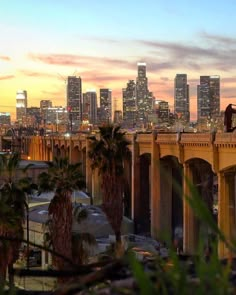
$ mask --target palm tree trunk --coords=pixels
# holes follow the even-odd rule
[[[51,202],[49,209],[49,213],[52,217],[52,241],[53,249],[58,253],[64,256],[65,260],[60,257],[53,255],[53,264],[57,270],[67,270],[71,268],[67,260],[72,261],[72,206],[70,198],[68,196],[60,195],[56,195]],[[64,283],[69,278],[59,278],[57,283]]]
[[[121,243],[121,233],[122,232],[118,231],[115,233],[116,241],[117,243]]]
[[[12,263],[8,265],[8,276],[9,284],[10,288],[14,287],[14,274],[13,265]]]

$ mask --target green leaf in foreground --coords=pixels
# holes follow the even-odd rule
[[[145,272],[143,267],[139,261],[138,261],[133,252],[131,252],[128,257],[129,261],[133,274],[137,281],[137,283],[140,289],[140,294],[143,295],[148,295],[157,293],[155,291],[154,285],[147,273]]]

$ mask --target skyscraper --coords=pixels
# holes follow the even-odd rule
[[[101,89],[100,90],[100,107],[106,116],[107,117],[103,119],[107,122],[111,122],[112,118],[112,91],[111,89],[103,88]]]
[[[40,103],[40,111],[43,125],[44,124],[46,124],[47,117],[47,113],[49,108],[52,108],[52,101],[50,100],[41,100]]]
[[[187,75],[185,74],[177,74],[175,78],[174,101],[174,113],[178,115],[178,116],[183,122],[184,123],[189,123],[190,119],[190,114],[189,95],[189,86],[187,83]]]
[[[154,104],[154,114],[156,118],[156,122],[159,126],[159,127],[169,122],[169,114],[170,112],[169,107],[169,103],[166,101],[158,99],[155,99]]]
[[[198,121],[204,119],[214,119],[218,117],[220,113],[220,76],[212,75],[214,76],[200,76],[200,85],[198,85],[197,98],[197,106],[198,104],[197,115]]]
[[[97,95],[95,90],[91,89],[89,89],[83,95],[83,118],[84,120],[88,120],[90,125],[91,124],[93,125],[97,124]]]
[[[80,77],[72,76],[68,76],[67,83],[67,108],[69,116],[69,122],[71,131],[77,130],[80,126],[82,119],[82,82]]]
[[[0,112],[0,124],[3,125],[10,125],[11,123],[11,116],[9,112]]]
[[[120,117],[120,114],[122,118],[123,108],[123,99],[120,97],[113,97],[112,100],[112,120],[115,124],[115,116],[119,116],[117,115],[119,114]],[[115,113],[117,112],[121,112],[119,113]]]
[[[137,115],[137,111],[136,92],[136,85],[134,81],[135,80],[129,80],[125,89],[124,87],[122,91],[123,97],[123,122],[125,127],[134,127],[136,123]]]
[[[146,76],[146,63],[139,62],[137,65],[138,67],[138,75],[136,79],[136,91],[137,111],[137,122],[139,126],[145,126],[148,122],[148,116],[153,113],[152,112],[153,100],[152,94],[148,89],[148,80]]]
[[[19,124],[23,124],[24,118],[26,118],[27,104],[27,91],[25,90],[18,90],[16,94],[16,118],[19,123]]]
[[[48,109],[46,108],[52,107],[52,101],[50,100],[41,100],[40,103],[40,108],[41,112],[43,109]]]

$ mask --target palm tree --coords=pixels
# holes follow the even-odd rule
[[[54,190],[55,194],[50,203],[48,211],[51,222],[51,237],[52,247],[55,252],[66,258],[64,259],[53,254],[53,265],[56,269],[61,270],[69,268],[68,260],[72,262],[72,216],[73,210],[71,197],[73,190],[84,188],[84,181],[80,171],[80,163],[70,164],[68,158],[55,158],[53,162],[48,162],[49,167],[48,169],[48,173],[44,172],[39,175],[38,182],[40,192]]]
[[[95,236],[89,233],[84,232],[80,233],[76,233],[72,232],[71,234],[72,242],[72,250],[73,264],[77,266],[77,265],[81,265],[87,262],[88,261],[89,253],[89,249],[91,246],[95,246],[97,244]],[[52,219],[49,218],[44,225],[44,245],[46,249],[51,249],[52,247],[52,240],[53,232],[52,223]],[[77,223],[79,223],[86,219],[88,216],[88,211],[80,206],[78,206],[74,208],[73,213],[73,217]]]
[[[24,235],[23,226],[25,219],[26,195],[21,183],[25,182],[24,183],[24,187],[26,188],[26,180],[23,181],[23,178],[17,180],[16,176],[17,170],[19,173],[20,167],[19,168],[20,160],[20,154],[14,153],[15,154],[4,155],[0,155],[0,173],[1,177],[0,198],[0,235],[2,239],[0,245],[0,276],[3,283],[6,277],[6,273],[7,267],[11,269],[19,256],[19,250],[21,245],[21,241]],[[26,172],[30,165],[28,165],[22,170]]]
[[[121,227],[123,216],[123,211],[124,179],[124,160],[128,158],[130,152],[128,148],[129,142],[125,138],[125,133],[120,131],[120,126],[114,126],[109,124],[104,126],[99,127],[100,134],[100,138],[90,137],[90,145],[88,154],[91,161],[91,165],[92,169],[98,168],[97,169],[102,178],[101,187],[103,194],[103,209],[114,232],[115,233],[117,245],[121,243]]]

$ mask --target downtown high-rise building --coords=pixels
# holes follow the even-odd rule
[[[137,119],[137,110],[136,91],[136,84],[134,80],[129,80],[126,87],[122,89],[123,107],[123,123],[125,127],[130,128],[135,127]]]
[[[153,101],[153,97],[151,92],[149,92],[148,87],[148,79],[146,75],[146,63],[140,62],[138,64],[137,62],[138,71],[138,75],[136,79],[136,93],[137,113],[137,122],[138,126],[143,127],[147,125],[149,120],[149,115],[153,114],[152,113]]]
[[[155,117],[154,124],[156,120],[156,122],[158,126],[159,127],[163,125],[168,123],[169,121],[169,113],[170,115],[169,103],[166,101],[158,99],[155,99],[154,101],[154,105],[153,110]]]
[[[18,90],[16,94],[16,119],[21,126],[22,123],[23,125],[26,118],[27,110],[27,91],[25,90]]]
[[[189,86],[187,82],[187,74],[176,74],[176,75],[174,83],[174,112],[183,123],[189,123],[190,119],[190,112],[189,93]]]
[[[60,106],[56,106],[52,107],[48,107],[47,109],[47,112],[44,114],[46,115],[44,124],[47,125],[53,132],[57,132],[61,131],[65,132],[68,128],[67,127],[68,120],[67,111],[64,107]]]
[[[50,100],[41,100],[40,103],[40,111],[43,125],[44,124],[46,124],[48,109],[51,108],[52,108],[52,101]]]
[[[80,77],[72,76],[68,76],[67,81],[67,107],[70,130],[73,131],[77,131],[79,128],[81,124],[82,120],[82,81]]]
[[[6,125],[10,126],[11,122],[11,116],[9,112],[0,112],[0,125]]]
[[[27,127],[30,127],[39,128],[39,127],[41,123],[42,117],[41,118],[40,108],[38,107],[28,107],[27,110],[26,115],[27,113]]]
[[[220,76],[216,75],[211,75],[213,76],[200,76],[200,85],[198,85],[197,90],[197,117],[198,121],[205,120],[213,120],[217,118],[220,114]]]
[[[123,106],[123,99],[120,97],[113,97],[112,100],[112,122],[116,123],[115,122],[115,116],[117,119],[117,115],[119,118],[120,121],[120,115],[122,120]]]
[[[111,122],[112,118],[112,90],[107,88],[104,88],[100,89],[100,108],[104,114],[105,116],[104,121],[108,123],[109,122]]]
[[[52,101],[50,100],[41,100],[40,103],[40,109],[41,111],[45,109],[53,107],[52,106]]]
[[[83,121],[88,121],[89,124],[93,125],[97,124],[97,94],[95,90],[91,89],[89,89],[83,95]]]

